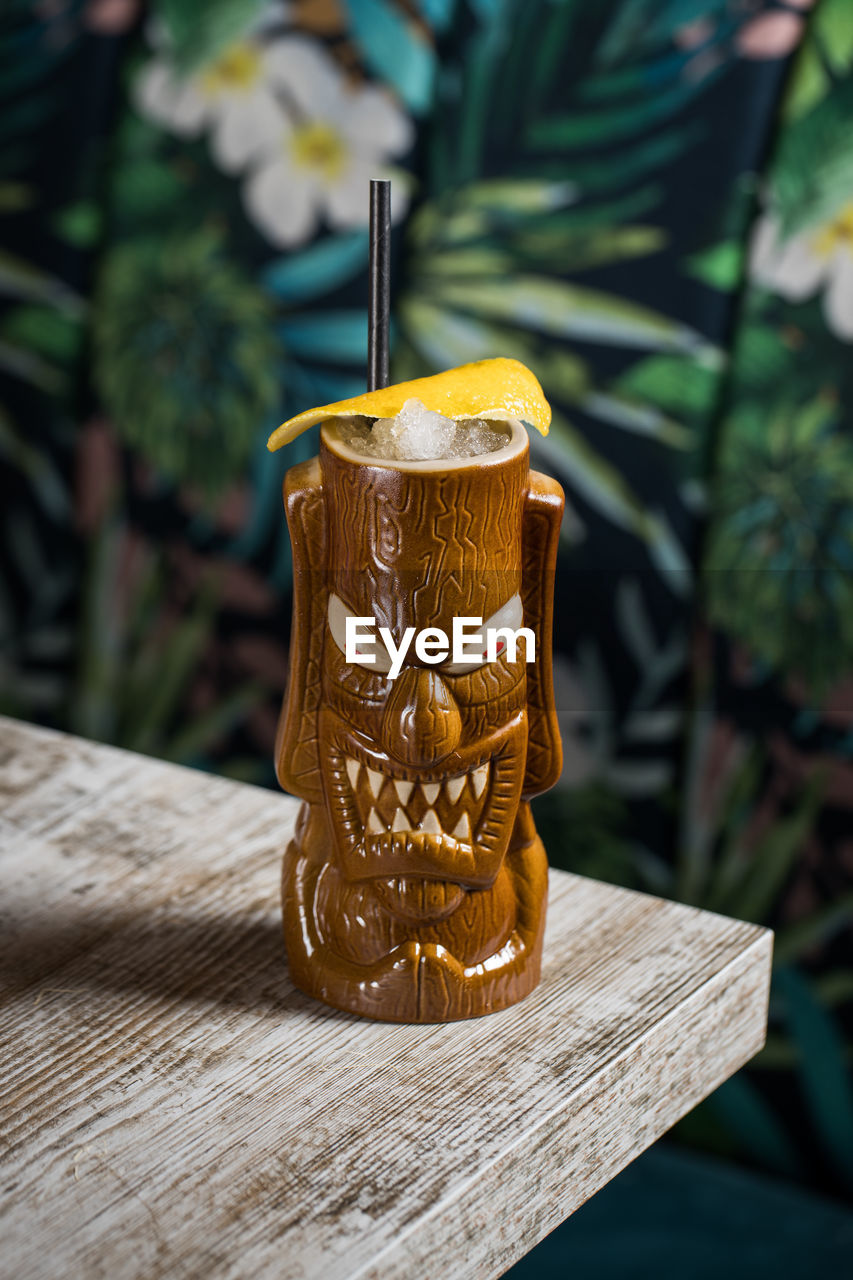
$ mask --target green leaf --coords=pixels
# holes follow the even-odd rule
[[[810,18],[806,35],[796,58],[790,82],[786,91],[783,112],[785,118],[793,120],[805,114],[819,103],[831,89],[836,79],[842,79],[853,63],[853,23],[850,19],[850,8],[848,0],[822,0]]]
[[[442,282],[434,300],[452,308],[486,317],[511,321],[523,328],[561,337],[602,344],[670,350],[694,350],[702,344],[702,339],[693,330],[634,303],[597,291],[583,288],[561,281],[521,275],[509,279],[455,284],[451,281]]]
[[[585,109],[576,113],[537,120],[528,129],[527,140],[533,150],[559,150],[592,145],[599,146],[626,141],[643,133],[654,125],[675,115],[685,107],[721,73],[722,68],[718,68],[698,84],[692,81],[680,82],[669,88],[655,93],[645,92],[630,102],[599,110]]]
[[[103,227],[103,216],[101,208],[92,201],[81,201],[58,212],[53,219],[53,224],[58,235],[76,248],[83,249],[93,248],[100,237]]]
[[[460,188],[452,197],[445,197],[423,205],[413,216],[407,235],[412,246],[419,248],[433,244],[443,247],[474,240],[479,244],[486,235],[528,225],[532,218],[559,214],[573,198],[574,187],[564,181],[545,181],[538,179],[515,179],[472,183]]]
[[[511,240],[513,251],[523,266],[525,257],[533,264],[549,262],[555,272],[567,273],[584,270],[658,252],[665,246],[667,235],[664,229],[648,226],[607,227],[569,230],[534,224],[530,229],[513,234]]]
[[[720,356],[716,354],[703,360],[665,355],[650,356],[632,365],[614,381],[614,389],[620,394],[642,402],[650,403],[681,417],[702,417],[712,412],[719,394],[722,370]]]
[[[351,32],[368,67],[383,80],[392,85],[408,108],[417,115],[425,113],[431,104],[436,61],[435,52],[423,30],[409,18],[401,8],[387,0],[345,0]]]
[[[848,0],[821,0],[809,25],[807,40],[817,43],[828,67],[840,78],[853,67],[853,24],[850,7]]]
[[[230,44],[243,34],[264,9],[266,0],[207,0],[200,6],[193,0],[158,0],[157,15],[164,23],[169,36],[175,62],[183,72],[191,71],[213,60]]]
[[[574,235],[581,229],[598,231],[605,227],[631,223],[641,215],[661,202],[662,187],[656,183],[649,183],[607,200],[586,200],[567,210],[551,215],[542,228]]]
[[[457,139],[456,143],[455,176],[457,183],[465,183],[482,172],[487,132],[492,121],[501,104],[496,102],[496,92],[500,68],[506,71],[507,63],[501,59],[506,47],[502,22],[496,17],[479,34],[477,39],[470,44],[466,58],[456,125]]]
[[[454,14],[456,0],[417,0],[418,7],[425,19],[434,30],[440,32],[444,31],[451,24]]]
[[[555,78],[563,68],[566,48],[571,47],[572,29],[583,15],[584,6],[571,0],[563,0],[563,3],[547,6],[541,13],[541,24],[539,28],[539,37],[534,43],[532,56],[525,70],[525,82],[524,87],[528,110],[531,116],[539,115],[540,104],[547,99]]]
[[[841,82],[817,106],[782,130],[773,165],[771,182],[774,200],[780,216],[782,236],[786,238],[802,230],[831,219],[841,205],[847,201],[853,185],[853,149],[850,145],[850,120],[853,113],[853,78]]]
[[[4,407],[0,404],[0,456],[26,476],[34,488],[45,510],[58,522],[68,522],[70,518],[70,504],[68,490],[60,477],[49,454],[35,447],[25,438],[21,429]]]
[[[0,250],[0,296],[14,297],[28,301],[50,302],[63,307],[72,314],[81,315],[85,305],[82,299],[59,278],[43,271],[19,256]]]
[[[713,865],[713,877],[709,883],[712,854],[710,843],[706,840],[690,841],[684,844],[679,858],[675,896],[681,901],[713,910],[716,903],[724,902],[732,886],[739,883],[742,873],[743,852],[741,842],[742,829],[750,814],[754,796],[759,786],[763,761],[759,750],[753,750],[747,754],[728,786],[717,816],[717,825],[721,839],[721,846]]]
[[[490,324],[470,317],[460,316],[424,301],[420,295],[416,294],[401,300],[397,311],[401,327],[418,353],[425,359],[431,370],[436,370],[491,357],[499,352],[518,358],[518,349],[511,336],[501,345],[505,332]]]
[[[611,153],[572,160],[571,166],[572,180],[585,195],[634,186],[655,170],[671,163],[697,143],[706,131],[708,125],[695,121],[686,127],[674,128],[636,140],[625,154],[620,154],[617,165]]]
[[[525,332],[457,314],[426,302],[419,295],[402,300],[398,310],[401,326],[412,344],[427,362],[427,369],[420,367],[411,376],[489,357],[499,353],[511,356],[534,368],[546,394],[567,403],[574,403],[588,388],[589,376],[585,361],[563,348],[541,348]]]
[[[781,380],[788,377],[794,358],[793,351],[775,326],[746,321],[739,327],[733,353],[735,382],[740,396],[759,394],[763,403],[766,393],[773,392],[782,384]]]
[[[113,213],[118,223],[144,229],[147,224],[159,219],[169,224],[167,230],[173,232],[178,218],[195,219],[192,209],[190,189],[186,180],[175,168],[159,159],[145,154],[137,154],[136,149],[128,144],[127,150],[121,150],[121,160],[113,171],[110,190]]]
[[[363,310],[327,310],[287,319],[277,326],[289,355],[348,364],[360,364],[366,359],[367,343],[367,319]]]
[[[62,312],[52,307],[31,305],[14,308],[3,319],[0,328],[4,338],[50,360],[59,364],[70,364],[78,355],[82,338],[81,326]]]
[[[136,750],[149,753],[157,751],[169,720],[174,714],[192,673],[197,667],[201,653],[209,638],[217,606],[218,586],[211,578],[201,589],[192,614],[172,630],[167,643],[161,646],[156,680],[149,685],[147,703],[134,723],[127,726],[128,740],[127,745]]]
[[[0,340],[0,371],[27,382],[48,394],[58,393],[64,389],[66,384],[64,372],[28,348]]]
[[[509,272],[514,264],[510,255],[506,252],[495,249],[461,246],[463,247],[436,252],[424,257],[418,263],[418,274],[427,277],[434,275],[455,278],[470,276],[481,276],[487,279],[492,278],[496,275]]]
[[[585,412],[609,424],[637,435],[656,440],[669,447],[683,450],[690,446],[692,438],[690,432],[654,408],[637,404],[617,396],[592,392],[579,403]]]
[[[505,217],[507,213],[526,214],[549,213],[573,202],[577,194],[576,184],[568,181],[551,181],[534,178],[515,178],[486,180],[469,184],[458,194],[466,206]]]
[[[276,366],[282,351],[273,334],[271,301],[222,249],[220,237],[204,225],[190,232],[157,238],[119,240],[103,261],[93,313],[93,362],[96,387],[123,440],[146,457],[161,474],[173,480],[185,478],[209,497],[240,475],[255,442],[274,413],[282,395]]]
[[[261,271],[261,283],[282,300],[289,303],[305,301],[331,291],[360,272],[366,270],[368,262],[368,235],[366,231],[357,230],[327,238],[298,254],[289,254],[274,260]]]
[[[559,468],[584,499],[610,521],[627,530],[647,543],[658,540],[660,534],[659,523],[649,513],[645,504],[632,490],[620,470],[595,451],[587,439],[560,414],[555,412],[548,436],[535,441],[537,452]]]
[[[595,57],[596,64],[605,66],[637,57],[638,50],[646,51],[671,42],[676,28],[700,17],[708,17],[709,6],[713,11],[714,0],[624,0],[612,10]]]
[[[780,114],[782,121],[795,120],[815,107],[827,93],[831,85],[824,61],[813,41],[806,40],[801,46],[796,59],[792,75],[787,87]]]
[[[739,884],[729,895],[725,904],[718,904],[744,919],[760,923],[765,919],[803,848],[820,805],[825,787],[825,778],[817,772],[811,780],[797,809],[789,816],[776,823],[763,837],[756,846],[745,854],[744,871]]]
[[[427,205],[414,216],[410,237],[412,244],[417,245],[432,242],[442,245],[450,245],[461,242],[481,239],[490,229],[490,220],[487,210],[468,207],[461,198],[452,204],[442,201]]]
[[[745,263],[745,246],[735,241],[727,241],[687,258],[688,273],[713,288],[726,292],[733,292],[741,284]]]

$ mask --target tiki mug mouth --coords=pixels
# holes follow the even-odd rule
[[[494,882],[505,855],[521,792],[527,741],[526,711],[522,709],[496,731],[484,737],[472,737],[461,752],[455,751],[440,766],[426,770],[406,769],[329,710],[321,714],[322,769],[327,806],[337,843],[339,864],[346,878],[353,881],[405,876],[455,883],[470,888],[486,888]]]

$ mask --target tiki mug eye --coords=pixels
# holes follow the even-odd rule
[[[521,628],[523,619],[523,609],[520,594],[515,594],[499,609],[486,620],[480,630],[467,632],[472,638],[465,643],[465,651],[469,661],[451,662],[442,666],[442,671],[450,675],[459,675],[471,672],[502,656],[507,648],[508,636],[499,634],[495,637],[494,658],[490,657],[487,642],[488,632],[505,630],[515,632]],[[516,649],[516,660],[526,655],[519,645]],[[525,636],[525,646],[529,646],[532,639],[532,631],[529,636]]]
[[[386,674],[391,670],[392,659],[375,626],[370,628],[363,624],[359,631],[362,638],[358,644],[354,659],[356,664],[378,674]],[[351,611],[336,594],[330,594],[327,615],[329,628],[332,638],[342,654],[346,657],[346,634],[347,620],[359,619],[364,624],[365,620]]]

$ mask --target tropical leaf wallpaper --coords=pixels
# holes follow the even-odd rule
[[[287,676],[291,565],[280,495],[283,469],[316,451],[312,432],[275,457],[264,450],[268,429],[299,409],[353,394],[364,387],[368,177],[394,178],[393,375],[402,379],[493,354],[517,356],[536,371],[555,410],[551,435],[531,441],[536,465],[561,479],[568,499],[558,574],[556,679],[566,761],[561,784],[539,802],[539,822],[554,864],[772,925],[779,932],[768,1048],[679,1127],[683,1140],[843,1196],[853,1192],[853,9],[847,0],[281,0],[50,0],[6,0],[0,33],[0,525],[0,709],[142,751],[271,786],[274,725]]]

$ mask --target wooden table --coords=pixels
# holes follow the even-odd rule
[[[543,984],[516,1008],[472,1022],[418,1027],[371,1023],[336,1013],[293,990],[283,959],[277,894],[280,854],[298,807],[290,798],[0,718],[0,847],[2,854],[0,1060],[0,1274],[12,1278],[277,1278],[452,1280],[497,1276],[762,1047],[772,939],[764,929],[553,871]]]

